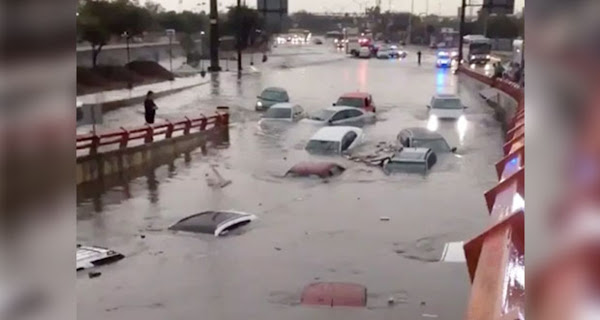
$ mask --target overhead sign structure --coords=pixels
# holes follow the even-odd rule
[[[272,31],[283,32],[284,20],[288,14],[288,0],[257,0],[257,11],[261,13],[265,20],[265,24],[268,30]]]
[[[486,11],[490,14],[504,14],[506,15],[514,13],[514,0],[484,0],[482,7]]]

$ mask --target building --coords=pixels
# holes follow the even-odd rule
[[[279,33],[286,29],[285,25],[285,21],[287,21],[288,15],[288,0],[257,0],[257,9],[262,15],[265,21],[265,28],[270,32]]]

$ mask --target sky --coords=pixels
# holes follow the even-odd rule
[[[289,0],[289,12],[294,12],[304,10],[311,12],[358,12],[366,6],[374,6],[376,0]],[[415,14],[424,13],[447,15],[457,15],[461,0],[412,0],[414,3],[414,10]],[[203,10],[208,11],[208,4],[209,0],[152,0],[159,3],[168,10],[172,10],[179,11],[184,10],[199,11]],[[411,0],[381,0],[383,10],[388,10],[391,4],[392,11],[410,11],[411,5]],[[236,4],[236,0],[218,0],[219,6],[227,7]],[[523,8],[525,0],[515,0],[515,12],[519,12]],[[257,0],[245,0],[248,6],[252,7],[256,7]],[[476,0],[477,4],[483,1]],[[474,9],[475,14],[478,9]]]

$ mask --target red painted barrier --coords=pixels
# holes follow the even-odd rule
[[[121,127],[119,131],[104,133],[95,135],[93,134],[77,135],[76,140],[76,150],[82,150],[89,149],[89,154],[94,154],[98,152],[98,148],[102,146],[117,145],[122,149],[128,147],[129,142],[143,139],[144,143],[151,143],[156,140],[155,137],[162,136],[166,139],[172,138],[174,133],[181,132],[185,135],[190,134],[193,130],[202,131],[218,126],[226,127],[229,123],[229,114],[225,112],[217,112],[216,115],[208,117],[202,115],[198,118],[190,119],[187,117],[183,120],[176,122],[167,121],[164,123],[129,129]]]
[[[519,104],[514,118],[510,122],[506,137],[507,141],[503,147],[505,155],[496,165],[499,181],[497,185],[484,194],[491,219],[490,227],[481,234],[466,243],[464,247],[467,264],[472,283],[472,288],[466,316],[466,320],[511,320],[524,319],[525,294],[524,277],[524,169],[525,162],[524,133],[524,93],[518,84],[502,79],[495,79],[462,67],[458,71],[472,78],[497,89],[514,98]]]

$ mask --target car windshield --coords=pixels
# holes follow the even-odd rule
[[[460,99],[454,98],[444,98],[442,99],[435,99],[432,108],[437,109],[463,109]]]
[[[385,170],[389,172],[399,172],[418,173],[422,173],[426,172],[426,162],[412,162],[394,161],[392,160],[385,165]]]
[[[443,58],[441,59],[449,58],[449,54],[447,53],[438,53],[438,58]]]
[[[450,152],[450,148],[445,140],[446,139],[439,138],[441,139],[413,139],[413,146],[419,148],[427,148],[432,149],[435,153],[439,153]]]
[[[285,108],[271,108],[264,114],[263,118],[270,119],[290,119],[291,117],[291,109]]]
[[[362,108],[364,103],[364,99],[360,98],[346,98],[342,97],[341,99],[340,97],[336,104],[338,106],[348,106],[358,108]]]
[[[489,54],[491,49],[491,45],[487,43],[475,43],[470,45],[469,50],[471,54]]]
[[[314,140],[310,140],[306,146],[306,150],[311,153],[320,154],[325,154],[338,153],[340,149],[340,141],[330,141]]]
[[[322,121],[326,121],[330,119],[336,112],[332,110],[321,110],[313,114],[311,114],[310,119],[315,120]]]
[[[282,91],[266,90],[262,92],[261,97],[261,98],[265,100],[278,101],[285,101],[287,97],[286,93]]]

